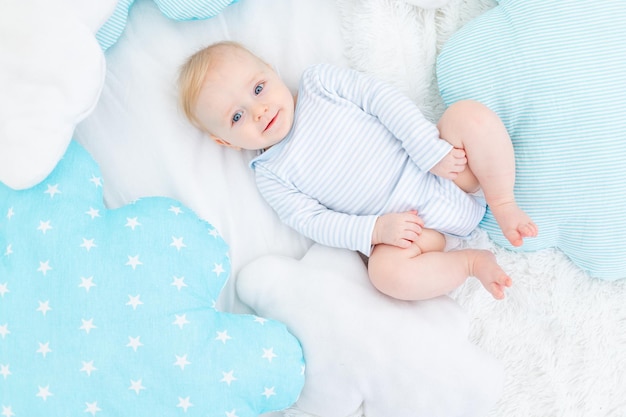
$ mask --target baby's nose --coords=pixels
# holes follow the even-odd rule
[[[260,119],[268,110],[268,106],[265,104],[259,104],[255,106],[254,112],[255,118],[256,120],[260,120]]]

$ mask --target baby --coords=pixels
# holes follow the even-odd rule
[[[311,67],[304,72],[297,96],[293,95],[271,66],[238,43],[220,42],[197,52],[182,66],[179,81],[182,107],[189,120],[219,144],[237,149],[259,150],[259,155],[251,161],[260,192],[283,222],[320,244],[360,251],[368,257],[368,277],[378,290],[395,298],[409,300],[427,299],[448,293],[473,275],[497,299],[504,299],[504,289],[513,283],[490,251],[473,249],[446,250],[446,236],[466,237],[476,228],[484,214],[486,200],[507,239],[515,246],[523,245],[523,238],[537,236],[537,227],[525,212],[518,207],[514,198],[515,164],[513,149],[508,133],[497,115],[476,101],[461,101],[449,107],[436,126],[427,120],[413,102],[393,87],[373,77],[354,70],[322,64]],[[480,188],[484,194],[484,200],[474,195]]]

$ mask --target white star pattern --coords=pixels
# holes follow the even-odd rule
[[[184,356],[174,355],[176,356],[176,360],[173,365],[175,366],[179,366],[181,370],[184,370],[185,366],[192,364],[189,362],[187,358],[187,354],[183,355]]]
[[[267,319],[261,317],[255,316],[254,318],[254,322],[256,322],[264,326],[267,321]]]
[[[11,417],[15,416],[15,415],[12,410],[12,407],[10,406],[6,406],[2,405],[2,413],[0,413],[3,417]]]
[[[8,282],[7,282],[3,284],[0,284],[0,297],[4,298],[4,295],[9,292],[10,292],[8,288]]]
[[[82,319],[81,318],[82,324],[80,327],[80,329],[85,331],[88,335],[90,332],[90,331],[96,328],[97,328],[93,323],[93,318],[88,320]]]
[[[52,226],[50,224],[50,220],[46,221],[40,221],[39,225],[37,229],[38,230],[42,232],[45,235],[48,230],[52,229]]]
[[[174,276],[171,285],[177,287],[178,290],[180,291],[182,287],[187,287],[187,284],[184,282],[185,278],[183,277],[178,277]]]
[[[265,386],[264,391],[261,395],[265,396],[267,400],[270,397],[276,395],[274,386],[270,388],[266,387]]]
[[[177,407],[181,408],[186,412],[189,407],[193,406],[193,405],[190,400],[190,398],[189,396],[185,398],[179,397],[178,398],[179,401]]]
[[[93,414],[91,415],[94,416],[95,416],[96,413],[102,411],[98,406],[96,401],[92,403],[86,403],[86,408],[84,411],[84,412]]]
[[[140,299],[140,295],[134,296],[128,295],[129,301],[125,304],[131,306],[132,306],[133,310],[136,310],[137,306],[142,305],[143,305],[143,303]]]
[[[172,212],[176,215],[182,214],[183,212],[180,207],[176,206],[170,206],[170,207],[168,211]]]
[[[44,262],[40,261],[40,264],[38,269],[37,270],[37,271],[42,273],[45,277],[47,273],[47,272],[51,270],[52,270],[52,268],[49,264],[49,260],[48,260]]]
[[[42,354],[43,357],[45,358],[48,353],[52,352],[52,351],[49,346],[49,342],[45,342],[47,343],[39,343],[39,347],[36,352]]]
[[[8,329],[8,323],[3,324],[5,325],[0,325],[0,337],[1,335],[3,340],[10,332]]]
[[[36,396],[42,398],[44,402],[45,401],[46,401],[48,397],[54,395],[52,394],[54,393],[50,392],[49,385],[45,387],[38,386],[38,394],[37,392]]]
[[[136,227],[141,226],[141,223],[138,222],[138,218],[136,217],[132,217],[134,218],[126,218],[127,222],[125,225],[125,227],[130,227],[134,232],[135,228]]]
[[[89,278],[81,277],[80,280],[81,280],[81,284],[77,285],[79,286],[77,287],[84,288],[86,292],[89,292],[92,287],[96,286],[96,285],[93,281],[93,277],[87,277]]]
[[[94,365],[94,361],[92,360],[88,362],[82,361],[82,365],[83,365],[80,370],[82,372],[84,372],[88,375],[86,376],[91,376],[91,373],[97,370],[97,369]]]
[[[226,417],[238,417],[236,413],[236,410],[233,410],[229,412],[226,412]]]
[[[46,316],[46,313],[51,310],[51,307],[49,305],[49,301],[44,301],[46,302],[39,301],[39,306],[36,311],[42,312],[43,316]]]
[[[214,228],[210,228],[209,231],[209,235],[214,236],[212,237],[216,238],[220,237],[219,232]]]
[[[136,256],[128,256],[128,260],[125,265],[130,266],[131,266],[133,270],[135,270],[137,266],[142,265],[144,264],[139,260],[139,255],[134,255]]]
[[[135,391],[136,394],[139,395],[140,391],[146,389],[142,384],[142,379],[138,379],[140,380],[131,380],[130,382],[131,384],[129,388],[127,389]]]
[[[136,352],[138,348],[138,347],[143,346],[143,343],[140,342],[140,336],[134,337],[130,337],[129,335],[129,343],[125,346],[130,347]]]
[[[226,331],[218,331],[217,334],[216,340],[220,340],[221,341],[225,344],[227,340],[233,339],[228,335],[228,332]]]
[[[225,271],[222,264],[215,264],[215,266],[213,270],[212,271],[219,277],[222,273],[226,272]]]
[[[99,188],[102,187],[102,181],[101,177],[97,177],[92,175],[91,179],[89,181],[93,183],[94,185],[95,186]]]
[[[82,244],[79,246],[85,248],[87,251],[88,253],[93,247],[97,247],[97,246],[94,242],[95,239],[88,239],[84,238],[81,240],[83,240]]]
[[[182,237],[179,238],[172,236],[172,242],[170,245],[170,246],[174,246],[179,251],[186,246],[183,241],[184,238]]]
[[[49,194],[50,198],[53,198],[56,194],[60,194],[61,192],[59,189],[59,185],[57,184],[53,185],[47,185],[47,190],[43,192],[46,194]]]
[[[92,207],[90,207],[90,209],[84,213],[90,216],[92,220],[96,218],[96,217],[100,217],[99,210]]]
[[[185,324],[189,324],[190,323],[187,319],[185,314],[181,315],[175,315],[176,317],[175,321],[171,324],[178,325],[181,330]]]
[[[13,207],[10,207],[8,210],[6,217],[9,220],[11,220],[15,213]]]
[[[278,356],[273,352],[273,348],[271,348],[267,349],[263,348],[263,353],[262,358],[266,359],[269,361],[267,362],[272,362],[272,359]]]
[[[9,369],[9,364],[0,364],[0,375],[2,375],[5,380],[6,380],[9,375],[11,375],[11,373]]]
[[[237,378],[233,376],[234,371],[232,370],[228,371],[230,372],[222,372],[223,378],[219,381],[221,382],[225,382],[229,387],[233,381],[237,380]]]
[[[7,256],[11,255],[13,252],[12,248],[12,244],[9,244],[6,248],[4,255]]]

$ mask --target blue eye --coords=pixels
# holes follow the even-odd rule
[[[232,119],[233,124],[234,123],[238,122],[241,118],[243,113],[239,112],[235,114],[234,115]]]
[[[256,86],[254,91],[256,95],[260,94],[262,91],[264,87],[264,83],[260,84]]]

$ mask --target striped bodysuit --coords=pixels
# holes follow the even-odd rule
[[[449,180],[438,177],[429,172],[453,147],[439,137],[437,127],[427,120],[412,101],[393,87],[373,77],[350,69],[321,64],[305,70],[300,84],[293,126],[287,137],[251,161],[259,190],[283,222],[315,241],[325,245],[357,250],[366,255],[370,254],[372,233],[377,216],[387,213],[416,210],[427,227],[450,235],[464,237],[474,230],[485,213],[485,202],[466,193]]]

